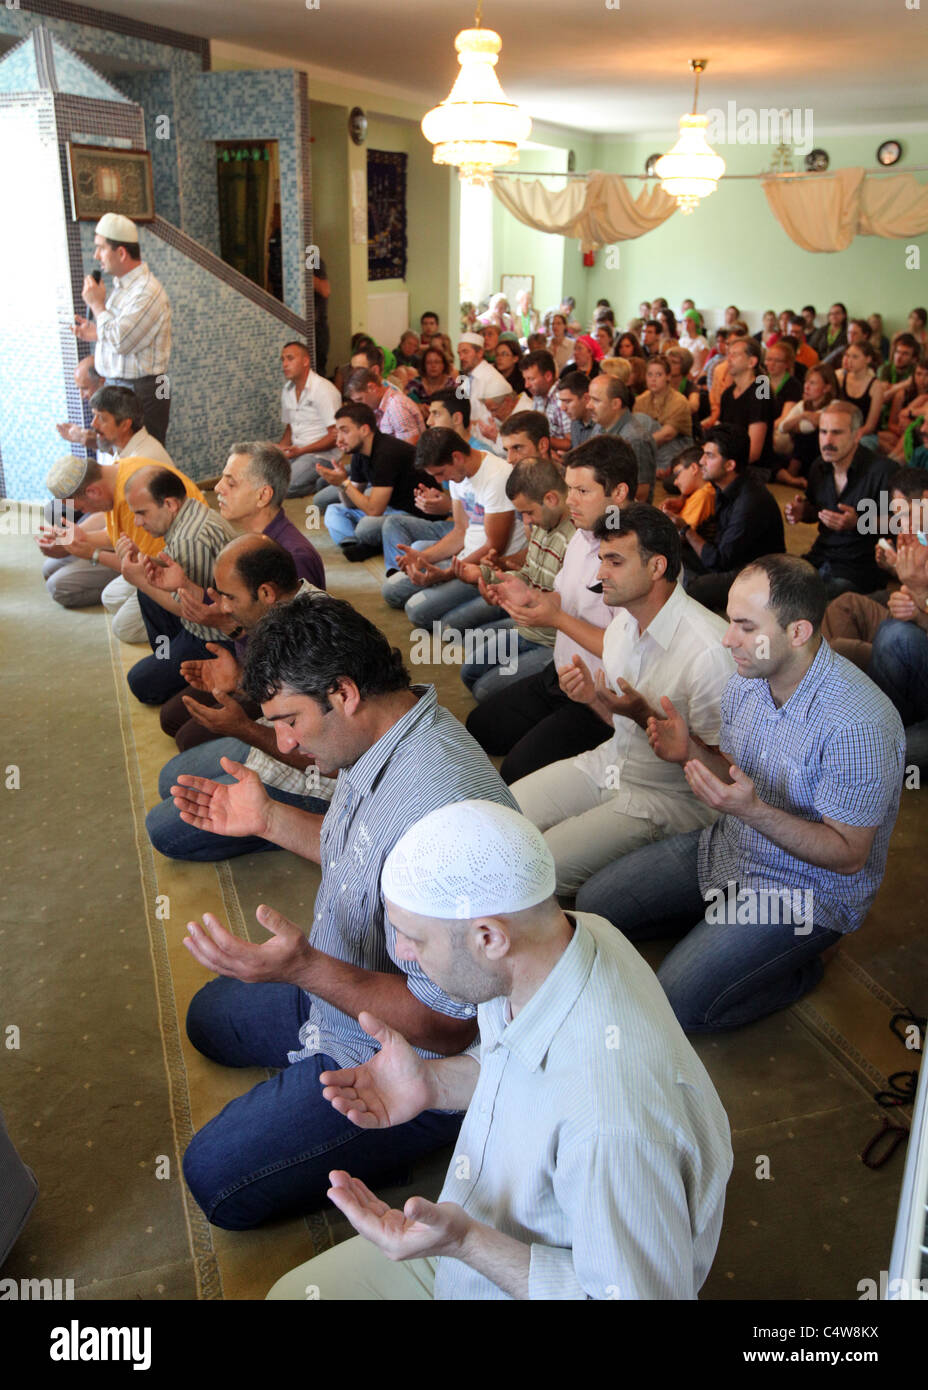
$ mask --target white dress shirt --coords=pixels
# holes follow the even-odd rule
[[[623,608],[617,609],[604,638],[603,664],[609,686],[619,694],[619,676],[642,694],[656,711],[661,712],[660,698],[667,695],[692,733],[712,747],[719,746],[722,690],[736,670],[731,654],[720,642],[728,624],[692,598],[678,585],[643,634],[636,619]],[[680,833],[712,823],[717,814],[693,795],[680,765],[663,761],[651,749],[646,732],[630,719],[615,714],[613,738],[574,759],[574,765],[589,776],[602,790],[613,789],[611,804],[617,812],[649,820],[669,833]]]
[[[108,380],[119,379],[133,380],[141,377],[162,375],[167,371],[171,348],[171,307],[166,293],[145,262],[141,262],[126,275],[113,278],[113,287],[102,310],[95,311],[97,334],[94,362],[97,373]]]
[[[155,463],[176,467],[173,460],[160,442],[150,434],[144,426],[133,434],[122,449],[113,449],[111,457],[115,460],[130,457],[137,457],[149,460]]]
[[[341,395],[333,384],[311,369],[301,393],[297,396],[295,382],[286,382],[281,393],[281,419],[284,426],[290,425],[292,446],[301,447],[319,440],[335,425],[335,413],[342,404]],[[342,452],[336,445],[329,449],[312,453],[310,457],[315,461],[329,462],[337,460]]]
[[[684,1034],[653,971],[632,943],[600,916],[575,912],[573,939],[537,991],[512,1021],[503,997],[479,1005],[480,1071],[439,1200],[459,1203],[469,1215],[530,1247],[529,1297],[533,1299],[694,1299],[710,1268],[718,1241],[732,1157],[728,1119],[709,1077]],[[502,1300],[508,1295],[462,1260],[438,1258],[434,1292],[437,1299]]]
[[[606,605],[601,593],[591,593],[588,586],[596,584],[600,565],[599,542],[592,532],[578,529],[567,548],[562,567],[554,581],[554,588],[560,593],[562,611],[572,616],[581,618],[596,627],[605,629],[613,619],[613,610]],[[570,664],[574,654],[580,655],[595,678],[596,673],[602,666],[602,660],[559,629],[554,644],[554,661],[556,668]]]

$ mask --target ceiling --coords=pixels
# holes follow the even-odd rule
[[[588,132],[622,134],[674,129],[693,92],[688,59],[707,56],[710,64],[702,82],[700,109],[725,106],[732,99],[741,107],[812,108],[815,132],[887,126],[886,134],[928,119],[925,101],[925,55],[928,48],[928,9],[907,9],[905,0],[824,0],[622,0],[484,0],[483,24],[500,32],[503,44],[498,70],[505,92],[535,119]],[[305,0],[177,0],[93,0],[97,8],[283,57],[340,83],[348,79],[415,102],[424,111],[447,95],[458,68],[452,40],[459,29],[473,25],[475,8],[466,0],[437,0],[409,5],[373,0],[317,0],[318,9],[307,8]]]

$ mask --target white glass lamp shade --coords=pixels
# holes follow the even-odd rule
[[[689,114],[681,117],[679,138],[671,150],[656,161],[655,171],[661,181],[662,188],[671,196],[675,197],[682,212],[690,213],[700,200],[716,190],[717,184],[725,169],[725,161],[710,148],[705,137],[709,117],[703,115]]]
[[[531,121],[518,107],[507,101],[495,71],[501,40],[498,34],[489,29],[471,29],[460,32],[455,41],[461,70],[448,97],[424,116],[420,126],[424,135],[434,146],[433,162],[458,166],[462,178],[480,182],[492,178],[492,167],[514,162],[518,157],[520,143],[527,139],[531,131]]]

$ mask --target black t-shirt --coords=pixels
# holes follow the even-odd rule
[[[859,445],[848,470],[846,487],[837,495],[833,465],[819,456],[809,469],[806,499],[815,512],[826,510],[836,511],[840,502],[860,510],[858,504],[865,499],[875,504],[879,512],[880,493],[889,493],[888,483],[895,464]],[[835,577],[851,579],[860,592],[867,593],[882,587],[886,574],[877,566],[874,556],[877,534],[860,524],[855,530],[836,532],[819,522],[818,536],[806,557],[818,568],[827,560]]]
[[[747,431],[750,424],[760,422],[767,426],[762,453],[752,466],[758,469],[771,470],[777,458],[773,449],[773,434],[774,422],[782,410],[782,404],[777,405],[780,398],[774,396],[768,379],[759,375],[740,396],[736,396],[734,383],[728,386],[721,396],[719,418],[721,423],[730,423],[741,426]]]
[[[417,485],[425,479],[430,486],[435,486],[434,480],[428,475],[423,479],[415,470],[416,446],[377,430],[374,435],[371,454],[367,456],[359,452],[351,454],[350,480],[363,490],[369,487],[389,487],[393,490],[387,505],[402,511],[415,512],[414,491]]]

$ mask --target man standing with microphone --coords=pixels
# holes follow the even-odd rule
[[[75,317],[74,332],[81,341],[96,343],[94,367],[109,385],[124,386],[134,390],[143,408],[145,428],[161,443],[165,443],[170,411],[170,384],[166,374],[171,348],[171,307],[166,293],[145,262],[141,261],[138,227],[126,215],[106,213],[95,227],[94,257],[114,280],[110,294],[92,274],[85,277],[81,296],[96,321]]]

